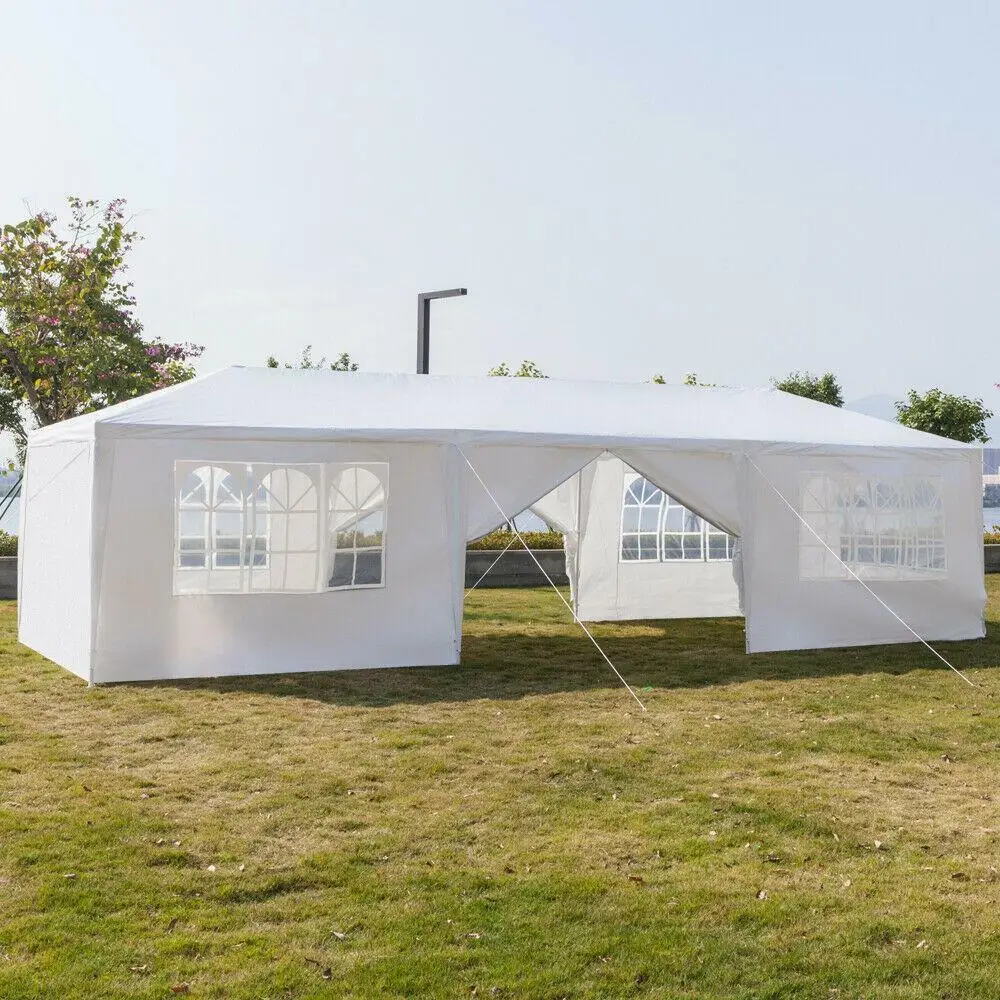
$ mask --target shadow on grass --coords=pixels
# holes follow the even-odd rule
[[[150,682],[143,686],[294,697],[347,706],[369,707],[477,700],[514,700],[533,696],[617,688],[621,686],[585,635],[541,635],[512,628],[497,634],[464,636],[460,666],[349,670]],[[648,622],[598,626],[593,631],[607,654],[634,688],[670,689],[721,686],[756,681],[782,681],[876,674],[902,675],[915,670],[948,669],[919,643],[747,655],[744,651],[743,619],[704,619],[688,621]],[[1000,666],[1000,625],[991,622],[985,640],[932,644],[959,669],[993,669]],[[966,687],[957,676],[954,683]]]

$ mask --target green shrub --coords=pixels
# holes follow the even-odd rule
[[[504,550],[512,541],[511,548],[522,548],[521,544],[512,532],[502,529],[498,529],[469,543],[466,548],[476,550]],[[520,535],[531,549],[544,549],[561,550],[563,546],[563,537],[561,533],[549,531],[521,531]]]
[[[17,536],[9,534],[0,529],[0,557],[13,556],[17,556],[18,541]]]
[[[986,530],[984,536],[984,540],[986,544],[1000,544],[1000,525],[993,525],[991,529]]]

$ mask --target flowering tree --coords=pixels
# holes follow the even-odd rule
[[[69,198],[70,224],[65,234],[56,230],[56,216],[43,211],[22,222],[0,228],[0,431],[11,432],[22,456],[30,427],[43,426],[186,380],[194,374],[190,361],[202,353],[201,347],[143,338],[141,325],[134,315],[135,301],[130,283],[122,279],[127,257],[139,235],[128,229],[121,198],[102,206],[98,201]]]

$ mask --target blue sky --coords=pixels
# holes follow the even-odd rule
[[[59,207],[65,194],[126,198],[145,237],[131,271],[148,333],[205,344],[204,369],[297,354],[307,342],[329,355],[348,349],[367,370],[412,370],[416,292],[466,284],[470,297],[436,304],[431,366],[437,372],[480,373],[501,359],[533,358],[552,375],[639,380],[661,371],[674,381],[691,371],[708,381],[755,386],[792,369],[834,370],[851,398],[939,386],[1000,405],[998,316],[1000,5],[988,3],[617,2],[294,2],[52,0],[4,7],[3,32],[4,153],[0,158],[0,221],[14,221],[30,208]]]

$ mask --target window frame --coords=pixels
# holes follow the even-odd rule
[[[800,473],[798,504],[799,523],[796,550],[800,581],[822,583],[861,580],[879,582],[934,582],[948,579],[948,536],[943,475],[908,475],[882,476],[851,472],[812,471]],[[911,503],[918,491],[929,491],[935,502],[930,506]],[[883,552],[896,550],[896,561],[883,562]],[[896,504],[879,503],[879,496],[895,496]],[[869,524],[851,513],[865,510]],[[899,554],[913,552],[912,560],[902,561]],[[853,519],[850,532],[844,532],[845,519]],[[860,559],[858,553],[871,551],[871,559]],[[895,531],[883,527],[896,520]],[[938,526],[919,523],[937,519]],[[823,489],[815,489],[820,481]]]
[[[331,592],[386,589],[388,576],[388,550],[386,536],[389,513],[389,463],[387,459],[310,462],[236,461],[225,459],[185,459],[175,459],[172,468],[173,496],[172,500],[173,550],[171,561],[171,594],[176,597],[325,594]],[[351,467],[369,470],[379,481],[382,492],[382,534],[380,550],[381,582],[330,586],[333,570],[330,525],[332,481],[338,471]],[[191,473],[204,468],[218,470],[228,476],[237,475],[242,488],[240,560],[237,566],[217,566],[215,558],[213,505],[184,505],[180,498],[183,484]],[[269,474],[286,469],[301,471],[309,478],[316,495],[316,511],[295,511],[296,501],[291,510],[274,511],[270,502],[262,512],[257,496]],[[311,555],[317,560],[313,586],[309,588],[253,588],[253,570],[273,571],[272,556]],[[271,518],[276,512],[293,517],[296,513],[311,514],[315,517],[316,548],[307,550],[276,549],[272,544]],[[197,537],[180,531],[182,513],[201,513],[205,534],[196,536],[205,540],[203,564],[199,566],[181,566],[181,540]],[[204,586],[192,590],[182,585],[183,578],[204,573]],[[263,536],[257,530],[257,513],[267,514],[267,528]],[[264,564],[253,565],[261,537],[264,541]],[[202,483],[207,498],[215,481],[215,473]],[[213,579],[230,581],[230,586],[213,589],[210,585]],[[356,548],[353,574],[357,575],[357,552]]]
[[[324,478],[323,463],[287,463],[258,462],[250,464],[246,527],[244,535],[244,551],[248,550],[256,556],[258,495],[262,490],[272,497],[263,509],[267,526],[264,537],[267,559],[264,565],[255,566],[252,561],[247,564],[248,583],[247,592],[262,594],[305,594],[318,592],[317,581],[321,579],[323,562],[322,535],[323,524],[321,501]],[[277,587],[255,588],[253,584],[254,570],[265,570],[270,574],[275,571],[274,557],[309,556],[315,559],[312,587]],[[277,516],[288,518],[314,515],[313,536],[316,544],[310,549],[287,548],[287,528],[285,546],[279,548],[273,543],[271,518]],[[271,488],[264,487],[265,480],[276,472],[293,471],[305,476],[309,482],[309,486],[290,507],[283,505]],[[315,495],[315,511],[296,509],[298,504],[311,492]],[[287,580],[287,565],[284,573]]]
[[[662,561],[662,522],[664,501],[666,494],[652,482],[636,473],[630,483],[627,474],[620,493],[622,497],[619,523],[618,544],[619,561],[630,563],[657,563]],[[643,512],[651,509],[656,509],[656,528],[652,531],[643,529]],[[654,536],[655,555],[643,557],[643,537]],[[626,559],[624,555],[626,537],[634,541],[637,556],[633,559]],[[626,529],[625,519],[627,510],[633,510],[637,512],[635,529]],[[638,498],[632,491],[637,482],[643,484]],[[651,502],[651,497],[659,493],[659,498],[655,505]],[[627,503],[630,494],[637,500],[633,503]],[[652,487],[652,492],[647,496],[646,486]]]
[[[173,519],[174,531],[172,565],[172,591],[175,596],[231,594],[243,593],[244,584],[243,546],[246,535],[246,517],[248,478],[248,467],[246,463],[217,460],[175,461],[173,472]],[[219,558],[217,519],[218,513],[238,515],[240,524],[239,543],[237,547],[239,562],[232,566],[221,564]],[[209,471],[208,481],[201,479],[202,487],[207,491],[204,504],[184,503],[181,499],[181,489],[178,485],[178,469],[185,469],[184,478],[205,469]],[[236,477],[241,498],[238,506],[217,502],[216,498],[221,481],[216,478],[220,472],[225,478]],[[203,564],[196,566],[182,565],[182,540],[196,538],[204,539]],[[199,536],[182,532],[181,520],[184,514],[198,514],[202,516],[203,531]],[[178,573],[181,577],[204,573],[206,585],[198,590],[178,589]],[[213,589],[210,585],[212,579],[231,582],[229,586]]]
[[[326,471],[329,479],[325,486],[326,494],[325,500],[326,506],[325,541],[328,571],[324,570],[324,591],[362,590],[385,589],[387,576],[387,547],[389,500],[389,462],[346,462],[328,463]],[[380,483],[382,494],[381,506],[360,516],[354,523],[358,524],[377,510],[381,510],[383,518],[381,543],[379,547],[381,571],[379,583],[355,583],[332,586],[329,581],[334,578],[334,561],[337,548],[331,545],[331,540],[338,532],[333,530],[330,517],[334,490],[348,499],[333,483],[334,468],[344,469],[348,468],[363,469],[372,473]],[[351,551],[354,557],[353,563],[352,580],[357,576],[358,551],[373,551],[375,547],[370,546],[359,549],[356,543],[357,528],[354,527],[355,539]],[[355,513],[361,513],[363,508],[356,506]],[[376,472],[372,467],[380,467]]]

